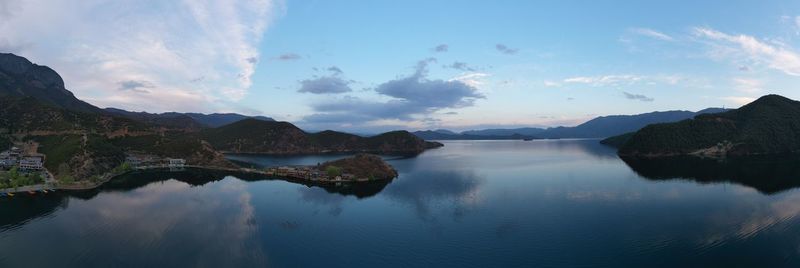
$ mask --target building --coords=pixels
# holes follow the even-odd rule
[[[142,160],[140,157],[134,156],[127,156],[125,162],[129,164],[132,167],[138,167],[142,164]]]
[[[183,168],[185,165],[187,160],[175,158],[169,158],[168,161],[168,166],[171,168]]]
[[[34,170],[38,171],[43,169],[43,157],[39,156],[26,156],[19,160],[19,161],[18,165],[21,170]]]

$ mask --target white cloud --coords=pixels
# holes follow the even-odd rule
[[[546,79],[543,83],[545,87],[560,87],[561,85],[561,83],[553,81],[547,80]]]
[[[777,70],[789,75],[796,76],[800,76],[800,55],[785,45],[773,42],[770,44],[760,41],[754,37],[746,35],[730,35],[710,28],[698,27],[694,29],[694,35],[707,41],[713,47],[709,54],[714,58],[731,60],[738,64],[743,59],[747,60],[757,65],[764,65],[769,68]]]
[[[750,94],[758,93],[763,91],[763,84],[760,80],[756,79],[748,78],[733,78],[733,83],[738,92]]]
[[[740,106],[743,105],[747,104],[755,100],[756,98],[751,97],[735,96],[728,96],[726,97],[722,97],[721,99],[728,102],[733,103]]]
[[[259,57],[258,47],[262,36],[273,15],[282,5],[271,0],[253,0],[241,1],[227,0],[141,1],[129,0],[117,1],[95,0],[76,1],[62,0],[10,0],[3,6],[11,16],[0,17],[0,48],[26,57],[39,64],[51,66],[65,78],[68,89],[98,105],[135,109],[147,108],[154,112],[181,109],[204,111],[226,109],[247,94]],[[123,81],[148,81],[154,86],[146,91],[117,90]]]
[[[483,78],[489,76],[489,74],[485,73],[468,73],[449,79],[448,82],[458,81],[470,86],[477,88],[484,84]]]
[[[643,76],[631,75],[605,75],[603,76],[584,76],[572,77],[564,79],[562,83],[570,83],[589,84],[595,86],[603,86],[625,84],[632,84],[643,80],[645,78]]]
[[[676,40],[672,37],[666,34],[647,28],[632,28],[628,30],[633,33],[652,38],[664,41],[673,41]]]
[[[644,75],[622,74],[620,75],[579,76],[571,77],[561,80],[561,82],[545,81],[545,86],[560,86],[563,84],[584,84],[596,87],[618,86],[641,85],[649,85],[666,84],[672,86],[680,84],[689,85],[697,83],[697,79],[693,79],[682,75],[674,74],[666,75],[662,74],[656,75]]]

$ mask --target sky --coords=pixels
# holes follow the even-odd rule
[[[150,112],[228,112],[269,116],[311,130],[333,129],[354,132],[373,132],[400,129],[444,129],[460,130],[495,127],[540,127],[576,125],[597,116],[671,110],[698,110],[710,107],[738,107],[768,93],[800,100],[796,85],[800,80],[800,1],[574,1],[356,1],[194,0],[172,1],[142,0],[0,0],[0,51],[21,55],[38,64],[50,66],[63,76],[67,87],[78,97],[98,106]]]

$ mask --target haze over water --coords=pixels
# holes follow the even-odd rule
[[[444,147],[411,158],[385,157],[400,173],[399,178],[387,184],[375,184],[354,188],[329,188],[311,187],[284,181],[243,178],[193,170],[183,173],[143,173],[119,178],[95,192],[0,199],[0,267],[69,266],[233,266],[392,267],[625,266],[795,266],[800,264],[800,192],[789,182],[769,184],[769,177],[797,178],[796,162],[769,162],[770,166],[736,163],[764,176],[763,180],[724,174],[708,177],[702,169],[678,161],[665,170],[634,166],[638,172],[617,157],[613,149],[597,144],[596,140],[544,140],[536,141],[447,141]],[[290,164],[312,164],[343,156],[266,157],[236,155],[229,158],[259,166]]]

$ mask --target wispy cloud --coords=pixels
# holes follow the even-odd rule
[[[586,76],[578,76],[565,78],[561,82],[545,81],[545,86],[559,86],[563,84],[584,84],[596,87],[617,86],[622,86],[640,84],[651,85],[660,84],[675,85],[684,82],[691,82],[692,79],[677,74],[667,75],[646,75],[624,74],[614,74],[610,75]]]
[[[445,44],[441,44],[431,49],[435,52],[447,52],[449,49],[449,45]]]
[[[129,90],[144,93],[150,93],[148,92],[150,91],[146,89],[154,88],[156,86],[152,83],[148,81],[138,80],[129,80],[125,81],[121,81],[117,84],[119,84],[119,89],[122,90]]]
[[[273,59],[283,61],[289,61],[298,60],[302,58],[300,55],[293,53],[286,53],[282,54],[273,58]]]
[[[710,55],[715,58],[730,60],[739,65],[742,59],[749,61],[757,65],[764,65],[772,69],[777,70],[789,75],[796,76],[800,76],[800,55],[789,47],[783,44],[773,42],[769,43],[761,41],[754,37],[742,34],[736,35],[729,34],[705,27],[697,27],[692,30],[695,36],[708,43],[711,47]]]
[[[455,69],[463,71],[475,71],[476,69],[470,66],[466,63],[464,62],[456,61],[449,65],[444,65],[443,67]]]
[[[489,76],[489,74],[485,73],[475,72],[477,73],[469,73],[465,74],[452,78],[448,80],[449,82],[458,81],[473,87],[478,87],[484,84],[483,80],[482,79]]]
[[[547,87],[560,87],[561,85],[561,83],[553,81],[547,80],[546,79],[543,83],[544,86]]]
[[[352,81],[347,81],[337,76],[327,76],[314,79],[309,79],[300,81],[301,86],[298,92],[302,93],[325,94],[333,94],[344,93],[352,91],[349,85]]]
[[[179,109],[206,111],[225,109],[246,95],[259,58],[258,45],[271,19],[281,4],[272,1],[194,0],[167,2],[153,0],[141,1],[127,0],[108,2],[100,1],[38,0],[5,0],[4,7],[9,9],[0,19],[0,48],[29,58],[38,63],[51,66],[66,78],[68,88],[80,97],[88,99],[101,106],[113,106],[138,110],[163,111]],[[148,95],[131,90],[109,90],[120,88],[120,81],[148,81],[154,86]],[[202,81],[189,82],[203,76]]]
[[[628,99],[632,100],[636,100],[646,102],[650,102],[654,101],[654,99],[650,97],[644,95],[638,94],[634,94],[626,92],[623,92],[623,95]]]
[[[515,54],[519,51],[519,50],[515,48],[511,48],[503,44],[497,44],[495,47],[499,52],[510,55]]]
[[[722,97],[721,99],[728,102],[733,103],[737,105],[744,105],[749,103],[755,100],[757,98],[752,97],[738,96],[729,96],[725,97]]]
[[[330,72],[334,75],[342,75],[343,73],[342,69],[336,66],[330,66],[332,67],[328,67],[326,70]]]
[[[764,86],[762,81],[757,79],[749,78],[733,78],[733,82],[736,89],[740,92],[744,93],[753,94],[758,93],[764,90],[763,88]]]
[[[665,41],[672,41],[676,40],[672,37],[668,35],[649,28],[630,28],[629,31],[633,33],[651,38],[660,40]]]
[[[630,84],[641,81],[645,78],[643,76],[633,75],[604,75],[602,76],[580,76],[567,78],[563,80],[563,83],[570,83],[589,84],[595,86],[603,86],[625,84]]]

